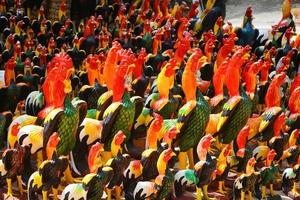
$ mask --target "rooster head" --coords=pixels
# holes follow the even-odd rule
[[[119,132],[114,136],[113,142],[114,140],[115,145],[119,146],[122,145],[126,137],[123,131],[119,130],[121,131],[117,131]]]
[[[214,137],[210,134],[206,135],[200,140],[200,141],[197,147],[197,151],[199,150],[203,150],[202,149],[207,151],[210,147],[212,142],[216,141]]]
[[[157,131],[159,131],[161,129],[163,122],[163,117],[160,115],[156,113],[152,114],[154,115],[153,126],[153,128]]]
[[[245,13],[245,17],[249,18],[247,19],[252,19],[253,17],[253,10],[251,6],[247,8]]]
[[[227,144],[223,149],[220,155],[221,156],[223,156],[225,158],[231,154],[232,150],[231,144]]]
[[[162,152],[163,157],[163,161],[167,163],[173,156],[177,156],[176,155],[171,148],[169,148],[165,150]]]
[[[247,141],[250,131],[250,127],[248,125],[244,127],[243,127],[239,133],[237,137],[237,141],[238,151],[236,155],[239,157],[243,158],[245,154],[245,149]]]
[[[60,142],[60,138],[58,133],[56,132],[52,134],[49,139],[47,143],[46,150],[47,159],[49,160],[52,159],[53,154],[55,151],[59,142]]]
[[[202,49],[196,48],[189,58],[187,62],[187,65],[190,66],[192,71],[195,72],[199,66],[200,68],[207,60],[207,58],[202,56],[204,55],[203,54],[201,50]],[[201,57],[202,57],[204,58],[200,60]]]
[[[46,105],[46,107],[50,106],[54,106],[55,108],[63,106],[64,100],[66,94],[71,92],[72,91],[72,87],[70,77],[73,72],[74,72],[72,59],[65,53],[59,53],[61,54],[56,54],[47,67],[47,75],[44,83],[42,87],[45,99]]]
[[[101,156],[101,152],[105,151],[104,150],[103,145],[98,142],[92,146],[89,152],[88,159],[88,163],[90,171],[90,173],[97,173],[98,168],[102,166]]]
[[[176,138],[176,137],[179,132],[177,128],[178,127],[173,127],[169,129],[166,134],[167,134],[168,138],[172,140]]]
[[[256,162],[255,158],[253,157],[249,159],[247,163],[247,167],[248,166],[253,168],[255,166]]]
[[[143,167],[140,160],[134,160],[130,162],[129,165],[129,170],[130,174],[129,175],[131,179],[133,174],[135,178],[136,178],[142,175]]]
[[[167,63],[165,67],[166,67],[165,75],[168,77],[170,77],[175,74],[176,69],[178,69],[178,67],[176,59],[170,59],[168,63]]]
[[[11,134],[16,137],[17,136],[20,129],[21,128],[19,123],[14,123],[11,127]]]
[[[273,149],[269,151],[267,155],[266,162],[266,166],[269,167],[276,156],[277,154],[275,150]]]

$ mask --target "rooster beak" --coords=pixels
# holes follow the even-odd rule
[[[209,141],[211,141],[211,143],[216,142],[216,140],[217,139],[213,138]]]
[[[172,150],[171,157],[176,157],[176,155]]]

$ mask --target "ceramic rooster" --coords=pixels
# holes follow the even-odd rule
[[[265,97],[266,106],[266,110],[262,114],[261,116],[263,120],[261,122],[259,128],[259,132],[258,136],[260,141],[269,141],[271,138],[273,134],[273,129],[276,124],[276,121],[278,117],[281,113],[282,112],[281,103],[280,86],[285,82],[286,78],[285,72],[280,74],[276,75],[273,79],[268,89],[267,93]]]
[[[86,175],[89,171],[89,167],[87,154],[91,151],[90,149],[93,144],[100,141],[101,137],[102,127],[102,121],[97,120],[95,119],[85,118],[80,125],[77,130],[76,139],[76,143],[74,148],[71,153],[73,159],[71,161],[72,168],[76,173],[77,174],[81,176]]]
[[[282,174],[282,189],[285,194],[287,194],[293,198],[295,198],[299,196],[299,194],[297,190],[296,183],[297,182],[299,181],[300,170],[299,161],[299,157],[297,163],[295,166],[288,168],[285,169]]]
[[[211,112],[215,114],[216,113],[218,113],[222,111],[223,106],[227,99],[226,95],[224,94],[224,90],[225,74],[228,66],[229,60],[229,58],[225,59],[215,72],[213,76],[212,83],[213,87],[214,95],[210,100],[210,102]]]
[[[197,189],[196,192],[197,197],[196,195],[197,200],[199,200],[203,199],[208,200],[210,199],[208,195],[207,189],[209,184],[215,179],[216,174],[217,160],[215,157],[208,154],[208,149],[210,148],[211,142],[215,141],[215,139],[211,136],[213,135],[205,135],[200,141],[197,147],[197,154],[199,158],[199,162],[196,163],[194,167],[194,173],[198,180],[196,184]]]
[[[273,25],[278,29],[278,35],[276,39],[278,42],[278,44],[282,44],[280,43],[281,39],[286,30],[291,27],[294,29],[295,29],[295,23],[293,19],[293,15],[291,13],[291,0],[283,0],[282,9],[282,17],[280,21],[277,24]],[[278,45],[280,46],[282,45]]]
[[[133,200],[134,199],[133,192],[138,182],[142,180],[142,173],[143,167],[140,161],[138,160],[134,160],[130,162],[127,168],[124,172],[123,187],[123,188],[125,195],[124,194],[125,199],[129,200]]]
[[[175,70],[177,69],[177,62],[174,58],[168,61],[168,62],[161,70],[157,77],[156,82],[157,89],[158,93],[153,93],[147,98],[146,102],[146,104],[149,98],[150,100],[150,106],[154,111],[155,112],[159,114],[164,118],[166,119],[175,118],[177,114],[177,110],[179,105],[180,99],[177,99],[179,98],[173,96],[172,92],[169,91],[173,87],[174,83]]]
[[[252,198],[252,194],[254,191],[256,180],[257,180],[259,176],[259,172],[256,172],[255,169],[255,165],[256,163],[255,158],[252,157],[247,163],[246,169],[244,173],[237,178],[234,182],[233,189],[233,199],[237,199],[239,196],[241,200],[245,200],[245,194],[247,191],[248,195],[248,199],[251,200]]]
[[[238,162],[237,167],[237,172],[240,172],[245,171],[248,160],[251,158],[251,149],[248,143],[248,139],[250,132],[251,131],[249,126],[247,124],[246,126],[242,128],[237,136],[237,137],[233,144],[233,149],[235,154],[235,158],[236,158]]]
[[[113,169],[109,167],[103,167],[97,174],[95,173],[91,173],[85,176],[82,181],[81,183],[74,184],[70,184],[64,188],[61,195],[61,199],[67,200],[78,199],[87,199],[96,200],[100,198],[101,199],[103,193],[104,187],[109,181],[114,173]]]
[[[127,167],[129,163],[129,155],[127,154],[122,154],[122,147],[124,140],[126,136],[125,135],[122,131],[119,131],[114,137],[112,142],[111,144],[111,148],[112,158],[106,162],[106,166],[110,167],[114,170],[114,174],[107,186],[107,191],[108,199],[110,200],[112,197],[111,191],[114,187],[116,194],[115,199],[120,200],[122,191],[121,186],[123,178],[123,173]]]
[[[67,157],[63,156],[58,157],[56,154],[56,148],[60,140],[59,136],[56,132],[55,134],[51,135],[47,144],[46,151],[47,159],[38,167],[38,171],[34,172],[31,176],[28,181],[28,199],[38,199],[37,192],[42,192],[43,200],[48,199],[47,195],[49,190],[52,189],[53,193],[53,199],[58,199],[57,194],[58,196],[58,187],[65,171],[68,165],[68,161]]]
[[[229,162],[226,158],[230,156],[232,150],[231,149],[231,145],[226,145],[224,149],[222,150],[217,159],[217,165],[216,169],[217,169],[216,175],[216,179],[215,180],[219,182],[218,192],[225,193],[225,183],[224,181],[226,177],[227,177],[231,167]]]
[[[182,78],[182,85],[186,98],[186,104],[181,107],[178,114],[178,118],[176,124],[177,129],[181,131],[180,132],[175,139],[175,144],[179,147],[181,152],[179,156],[180,169],[186,169],[186,164],[185,160],[187,155],[183,152],[188,152],[189,156],[189,167],[193,169],[194,162],[192,157],[193,153],[192,149],[200,140],[203,135],[205,129],[209,119],[210,108],[207,102],[204,98],[200,91],[197,91],[196,72],[199,63],[199,59],[203,56],[202,51],[198,49],[191,55],[184,70]]]
[[[138,182],[133,192],[133,197],[138,200],[145,199],[151,197],[155,197],[158,199],[164,199],[168,197],[172,188],[173,178],[174,175],[172,173],[168,167],[168,163],[171,158],[175,155],[171,148],[169,148],[163,151],[162,151],[157,161],[157,166],[156,166],[159,173],[159,175],[155,178],[154,182],[148,181],[142,181]]]
[[[12,182],[14,178],[17,178],[18,188],[20,193],[23,194],[24,191],[22,183],[22,175],[29,169],[30,169],[31,164],[30,163],[30,151],[29,146],[24,146],[18,145],[14,148],[5,150],[3,154],[2,161],[4,165],[4,167],[7,172],[5,176],[6,176],[7,188],[7,196],[9,197],[13,196],[12,189]]]
[[[45,93],[46,107],[39,115],[45,115],[44,126],[44,137],[43,142],[45,147],[49,138],[54,131],[58,131],[61,140],[57,148],[57,155],[68,155],[75,145],[76,139],[75,137],[78,125],[82,122],[86,114],[87,107],[86,102],[76,99],[72,102],[68,96],[65,97],[65,92],[71,92],[70,80],[65,80],[65,76],[62,76],[60,81],[62,81],[65,88],[61,93],[57,93],[57,99],[53,99],[53,95]],[[62,65],[66,67],[71,64],[72,67],[72,62],[70,57],[65,54],[56,57],[51,61],[55,64],[52,65]],[[68,167],[67,173],[69,181],[71,181],[70,172]],[[50,113],[47,106],[47,98],[48,100],[48,104],[51,103]],[[55,66],[50,72],[55,73],[57,69]],[[47,87],[46,81],[42,87]],[[51,83],[50,79],[48,84],[52,84]],[[69,72],[66,76],[68,77]],[[50,65],[48,68],[52,66]]]
[[[245,14],[243,22],[242,28],[237,29],[236,32],[238,38],[237,44],[240,45],[244,46],[248,45],[252,46],[257,38],[259,34],[259,33],[258,29],[255,29],[252,23],[253,18],[252,11],[253,13],[252,7],[248,7]]]
[[[135,103],[131,100],[127,91],[125,91],[125,76],[127,73],[129,64],[127,59],[123,59],[117,69],[116,73],[114,77],[113,92],[113,102],[105,111],[103,117],[103,127],[101,140],[105,145],[104,147],[106,156],[105,160],[108,160],[111,156],[111,149],[110,145],[116,133],[120,130],[126,135],[125,144],[130,137],[130,133],[132,126],[134,122],[135,112]]]
[[[265,166],[260,170],[261,182],[262,183],[260,183],[262,187],[261,190],[261,196],[262,198],[266,198],[266,189],[267,185],[270,185],[270,195],[273,196],[275,195],[273,185],[275,178],[275,176],[278,170],[277,167],[278,166],[274,164],[273,159],[275,158],[276,154],[275,150],[270,150],[268,154],[267,153],[267,158],[265,164]],[[259,186],[258,184],[255,186]]]
[[[216,57],[216,61],[214,66],[214,70],[215,72],[218,68],[228,56],[229,54],[233,49],[235,45],[235,41],[237,40],[236,34],[235,33],[231,33],[227,38],[223,38],[222,41],[222,45],[219,50]]]
[[[243,90],[239,93],[240,77],[240,68],[243,63],[247,60],[249,50],[249,47],[242,47],[236,51],[230,60],[228,66],[229,66],[226,72],[225,79],[225,83],[227,87],[230,97],[230,99],[224,104],[220,119],[217,126],[217,130],[219,134],[219,139],[221,143],[227,144],[231,142],[236,136],[241,129],[246,125],[247,121],[251,114],[252,108],[252,104],[249,98]]]
[[[118,42],[114,42],[112,46],[108,52],[105,63],[103,71],[103,77],[106,84],[108,90],[112,90],[113,88],[113,80],[111,77],[116,71],[117,63],[119,59],[118,58],[118,51],[121,50],[121,46]]]

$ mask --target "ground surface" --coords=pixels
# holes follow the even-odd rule
[[[255,27],[264,29],[268,29],[274,24],[280,20],[282,16],[281,11],[282,0],[227,0],[227,8],[226,19],[233,23],[235,25],[236,25],[240,26],[242,23],[246,8],[251,5],[253,9],[254,20],[253,22]],[[292,0],[293,4],[293,8],[299,8],[300,10],[300,0]],[[298,20],[297,27],[297,32],[300,33],[300,20]]]

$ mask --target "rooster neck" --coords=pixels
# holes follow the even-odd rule
[[[201,150],[197,151],[198,157],[200,161],[205,161],[207,156],[208,150],[209,149],[202,148]]]
[[[255,172],[254,167],[249,165],[249,163],[246,167],[246,174],[249,175]]]
[[[65,97],[64,106],[64,111],[65,115],[69,116],[73,115],[76,111],[76,109],[73,105],[69,97],[67,96]]]

